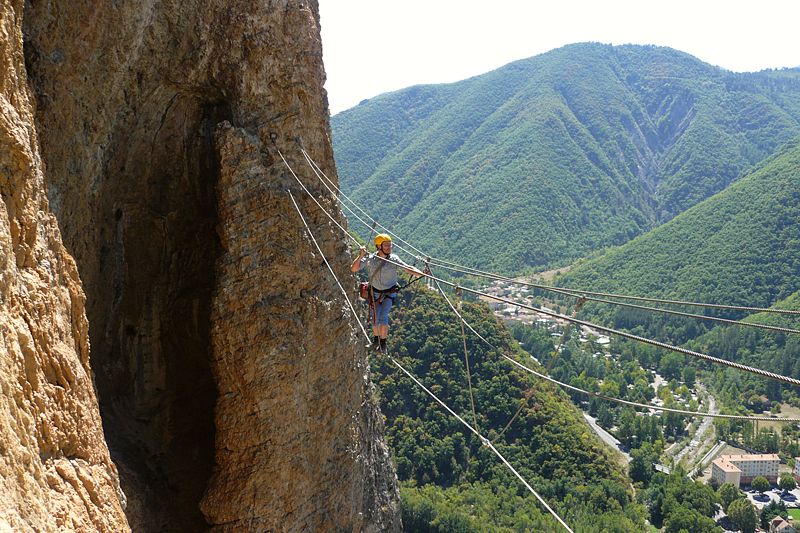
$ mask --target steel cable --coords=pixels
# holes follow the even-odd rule
[[[540,378],[567,389],[586,395],[595,397],[603,400],[621,404],[636,408],[659,411],[670,412],[693,417],[728,419],[752,421],[795,422],[800,422],[800,417],[770,417],[750,415],[735,415],[715,413],[706,413],[644,404],[604,395],[600,393],[590,391],[565,383],[532,369],[516,360],[506,355],[473,328],[460,312],[458,312],[447,295],[436,281],[436,286],[452,310],[464,325],[488,347],[516,366]]]
[[[569,322],[586,326],[601,331],[672,351],[743,371],[792,385],[800,387],[800,380],[705,354],[636,335],[563,315],[547,310],[526,305],[462,286],[463,290],[479,296],[483,296],[498,301],[513,305]],[[422,274],[427,277],[453,287],[457,287],[457,284],[438,278],[429,274]],[[298,182],[302,184],[281,153],[284,163]],[[332,216],[321,205],[314,197],[314,199],[318,206],[333,220]],[[399,263],[377,256],[379,259],[403,267]],[[308,189],[303,184],[303,190],[308,194],[313,197]],[[338,227],[346,232],[342,226],[337,223]]]
[[[762,312],[800,316],[800,310],[777,309],[772,307],[768,308],[705,303],[616,294],[536,284],[522,283],[507,277],[461,265],[442,259],[433,257],[423,252],[378,223],[379,227],[419,254],[419,259],[428,260],[432,265],[459,272],[474,275],[491,276],[495,279],[526,285],[549,291],[581,295],[608,297],[673,305],[679,305],[751,312]],[[359,210],[362,214],[376,224],[378,222],[339,188],[321,169],[305,150],[301,148],[302,153],[317,177],[328,189],[331,194],[338,198],[343,207],[355,215],[354,211],[346,206],[339,196],[344,198]],[[702,315],[686,315],[697,318],[704,317],[712,320],[715,318]],[[369,228],[369,224],[359,217],[360,221]],[[657,308],[645,308],[654,312]],[[610,303],[624,304],[620,302],[605,302]],[[743,325],[751,325],[748,323],[739,323]],[[789,332],[798,332],[796,329]],[[776,329],[771,327],[763,329]],[[329,181],[330,187],[325,181]]]
[[[432,392],[411,373],[407,370],[393,357],[389,355],[389,359],[404,373],[447,411],[479,438],[482,444],[489,448],[536,498],[547,511],[570,533],[575,533],[531,486],[506,459],[489,440],[467,422]],[[354,314],[354,316],[358,316],[355,311],[349,297],[337,277],[333,269],[313,235],[290,191],[287,191],[309,236],[319,252]],[[359,320],[362,331],[368,341],[369,335]]]

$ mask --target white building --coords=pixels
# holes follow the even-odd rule
[[[726,483],[731,483],[738,488],[741,481],[741,470],[730,462],[721,458],[717,458],[712,463],[712,472],[711,477],[719,485]]]
[[[740,454],[738,455],[724,455],[714,460],[712,464],[712,478],[720,484],[727,482],[733,483],[737,487],[741,484],[749,484],[756,476],[763,476],[772,483],[777,482],[780,461],[777,454]]]

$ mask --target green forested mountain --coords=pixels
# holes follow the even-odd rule
[[[415,87],[379,96],[332,117],[335,153],[342,188],[385,223],[435,255],[507,272],[565,262],[602,247],[622,244],[725,188],[741,174],[800,133],[800,69],[737,75],[711,66],[681,52],[660,47],[581,44],[564,47],[458,83]]]
[[[630,480],[587,425],[564,393],[520,371],[468,333],[467,341],[477,421],[473,418],[460,328],[454,314],[440,296],[425,289],[403,291],[393,318],[390,352],[456,412],[486,435],[509,461],[576,531],[642,531],[645,510],[633,502],[629,489]],[[386,434],[402,484],[403,518],[407,531],[560,531],[560,527],[486,446],[397,369],[388,359],[377,356],[371,365],[380,393],[381,410],[386,417]],[[484,304],[464,303],[463,312],[468,321],[498,349],[534,364]],[[525,408],[501,436],[526,396]]]
[[[577,265],[557,282],[588,289],[594,288],[615,292],[738,305],[768,307],[800,290],[800,144],[794,143],[784,147],[749,174],[724,190],[656,229],[626,244]]]

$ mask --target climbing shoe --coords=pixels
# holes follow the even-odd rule
[[[381,338],[379,344],[379,351],[383,354],[388,354],[387,341],[385,338]]]
[[[367,348],[375,351],[379,351],[380,349],[380,344],[378,336],[374,336],[372,341],[367,347]]]

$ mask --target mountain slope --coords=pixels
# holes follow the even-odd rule
[[[506,271],[565,262],[600,247],[622,244],[726,187],[748,168],[800,133],[800,71],[735,75],[668,48],[585,44],[568,46],[455,84],[415,87],[377,97],[331,118],[337,165],[344,190],[381,219],[434,254]]]
[[[639,513],[628,492],[629,479],[593,433],[567,395],[517,369],[468,333],[467,340],[476,415],[473,419],[461,334],[456,317],[441,297],[428,290],[419,288],[404,290],[393,313],[389,352],[455,411],[490,439],[509,461],[576,531],[641,531]],[[483,503],[454,508],[452,512],[468,516],[473,527],[460,531],[557,531],[561,530],[494,454],[385,358],[376,357],[371,364],[381,396],[381,409],[387,419],[387,438],[397,466],[398,477],[404,484],[404,523],[409,528],[409,497],[435,501],[445,495],[432,486],[448,489],[449,499],[469,494]],[[535,365],[484,304],[463,303],[463,316],[499,350]],[[509,516],[500,507],[511,505],[507,498],[516,498],[519,511]],[[528,400],[517,418],[513,418],[524,397]],[[418,486],[423,491],[412,495],[407,489]],[[507,528],[490,528],[500,526],[503,519]]]
[[[800,290],[800,144],[794,143],[779,150],[756,170],[721,192],[658,228],[620,247],[577,265],[557,282],[581,288],[592,288],[631,294],[648,294],[662,297],[766,307]]]

